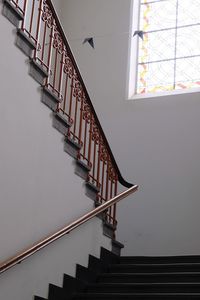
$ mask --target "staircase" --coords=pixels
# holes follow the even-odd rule
[[[111,199],[118,194],[120,189],[132,187],[134,185],[123,179],[103,130],[92,103],[69,45],[61,24],[51,0],[35,0],[31,1],[23,0],[3,0],[3,6],[2,13],[16,28],[16,37],[15,44],[25,55],[29,60],[29,75],[39,84],[41,93],[41,102],[51,110],[52,124],[63,136],[64,150],[67,153],[74,159],[75,173],[84,180],[85,192],[86,196],[94,201],[94,206],[97,207]],[[115,239],[115,232],[117,227],[116,212],[116,205],[112,206],[100,216],[103,222],[103,231],[104,235]]]
[[[76,300],[87,299],[98,299],[102,300],[119,299],[182,299],[200,299],[200,256],[148,257],[120,257],[102,248],[100,260],[90,255],[89,259],[88,268],[78,265],[77,264],[76,279],[64,274],[63,287],[61,288],[51,284],[50,283],[48,300],[63,300],[72,299]],[[36,296],[34,300],[45,300]]]
[[[32,6],[27,6],[27,1],[4,0],[3,13],[17,28],[17,34],[16,45],[30,58],[30,75],[41,85],[42,93],[42,102],[52,110],[53,116],[53,126],[64,136],[66,150],[76,161],[76,173],[86,181],[87,195],[95,202],[95,206],[99,206],[118,194],[117,187],[119,183],[125,187],[133,186],[124,180],[121,175],[93,107],[69,47],[54,9],[50,0],[40,0],[31,2]],[[200,299],[200,256],[160,257],[120,257],[102,248],[100,260],[90,255],[88,269],[78,264],[75,278],[64,274],[63,288],[50,284],[48,300],[87,299],[183,299]],[[107,228],[104,233],[111,238],[115,237],[116,223],[116,205],[105,212],[101,217]],[[35,300],[44,300],[44,298],[35,296]],[[115,252],[119,253],[117,248],[121,245],[115,245]],[[37,31],[31,30],[37,24]],[[29,21],[27,16],[31,17]]]

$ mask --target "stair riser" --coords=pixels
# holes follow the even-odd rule
[[[171,265],[167,266],[157,265],[158,266],[145,265],[140,266],[134,265],[136,266],[132,265],[123,266],[117,265],[115,266],[110,266],[109,271],[112,273],[157,273],[162,272],[160,273],[175,272],[200,272],[200,265]]]
[[[145,264],[162,264],[169,263],[167,264],[176,263],[200,263],[200,256],[182,256],[178,257],[174,256],[170,256],[168,257],[121,257],[120,259],[120,263],[123,264]]]
[[[200,295],[185,295],[177,296],[169,295],[171,296],[165,295],[143,295],[139,296],[131,295],[126,295],[122,294],[124,295],[119,295],[115,296],[111,295],[94,295],[96,296],[91,295],[77,296],[72,299],[77,300],[87,300],[91,299],[96,300],[96,299],[101,300],[112,300],[110,299],[117,300],[125,300],[127,299],[136,300],[140,299],[145,300],[186,300],[200,299]]]
[[[88,293],[125,293],[123,294],[130,293],[192,293],[200,293],[200,285],[198,286],[183,286],[185,285],[179,286],[153,286],[155,285],[149,286],[144,286],[146,285],[142,286],[126,286],[122,287],[122,286],[109,287],[103,286],[105,287],[97,287],[99,286],[93,287],[89,287],[88,289]]]
[[[161,283],[170,282],[200,282],[200,274],[194,275],[196,274],[184,275],[164,275],[156,274],[154,275],[138,275],[128,276],[124,275],[118,276],[107,276],[103,277],[103,276],[98,278],[98,282],[101,283],[128,283],[153,282]]]

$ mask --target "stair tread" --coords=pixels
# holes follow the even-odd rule
[[[182,296],[189,295],[196,296],[200,296],[200,293],[190,293],[192,292],[186,293],[187,292],[181,293],[150,293],[121,293],[123,292],[117,293],[96,293],[92,292],[94,293],[86,293],[88,294],[82,293],[77,293],[76,296],[85,296],[85,295],[89,296],[93,295],[94,296],[101,296],[99,297],[106,296],[117,296],[121,295],[128,296],[148,296],[146,295],[155,296],[164,296],[162,295],[169,296]]]
[[[112,277],[129,276],[142,276],[147,275],[149,276],[168,275],[172,276],[177,275],[200,275],[200,272],[161,272],[157,273],[145,272],[137,273],[139,272],[125,273],[113,273],[109,272],[111,273],[102,273],[98,276],[103,277],[101,276],[109,277],[114,276]]]
[[[142,285],[148,286],[152,286],[152,285],[156,286],[160,286],[165,285],[163,286],[170,285],[177,286],[181,285],[188,286],[193,286],[197,285],[200,286],[200,282],[167,282],[160,283],[159,281],[158,283],[152,282],[141,282],[139,283],[98,283],[88,285],[90,286],[96,286],[100,287],[109,286],[115,287],[116,286],[144,286]]]
[[[182,255],[178,256],[174,255],[176,256],[122,256],[121,255],[120,260],[127,259],[156,259],[154,260],[161,259],[175,259],[190,258],[196,258],[200,259],[200,255]]]
[[[116,267],[116,266],[121,268],[122,267],[142,266],[157,266],[155,267],[160,266],[200,266],[200,264],[198,261],[197,263],[193,262],[183,262],[179,263],[155,263],[157,264],[153,263],[137,263],[121,264],[122,263],[118,264],[111,264],[110,267]]]

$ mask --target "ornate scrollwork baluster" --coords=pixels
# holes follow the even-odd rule
[[[42,15],[41,17],[43,21],[47,24],[48,28],[52,28],[54,25],[54,19],[53,14],[46,0],[43,1]]]

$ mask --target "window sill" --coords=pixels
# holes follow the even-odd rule
[[[151,98],[155,98],[167,96],[172,96],[186,94],[198,93],[200,92],[200,88],[191,88],[193,89],[175,90],[171,91],[157,92],[153,93],[139,94],[135,94],[132,96],[127,99],[129,100],[146,99]]]

